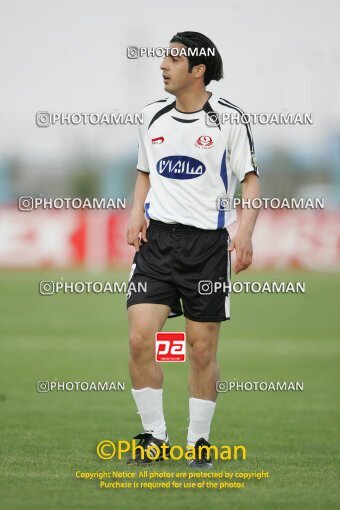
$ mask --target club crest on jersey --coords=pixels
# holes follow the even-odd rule
[[[164,142],[164,137],[162,136],[156,138],[152,138],[152,144],[160,144]]]
[[[157,162],[156,167],[158,174],[164,177],[172,179],[193,179],[198,177],[202,175],[207,170],[204,164],[198,160],[187,156],[169,156],[161,159]]]
[[[201,149],[211,149],[213,146],[213,141],[211,137],[207,135],[205,135],[198,137],[198,139],[196,141],[195,146]]]

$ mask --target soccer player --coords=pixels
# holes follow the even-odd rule
[[[160,67],[168,96],[144,107],[144,123],[139,128],[138,173],[127,233],[127,240],[136,250],[129,279],[136,291],[128,293],[127,305],[128,309],[130,354],[129,369],[133,389],[132,393],[145,431],[138,435],[141,447],[152,451],[152,446],[169,445],[162,399],[163,376],[160,364],[155,361],[155,334],[162,330],[167,318],[178,316],[184,312],[189,365],[189,421],[187,444],[197,450],[201,446],[209,446],[209,435],[216,404],[216,381],[220,378],[216,355],[221,321],[229,319],[229,293],[230,269],[230,254],[234,249],[236,253],[235,273],[245,270],[252,262],[252,235],[258,212],[255,208],[243,209],[237,233],[230,241],[227,227],[237,219],[235,209],[224,206],[233,198],[237,181],[242,182],[242,195],[244,199],[259,198],[258,172],[250,126],[243,118],[243,111],[232,103],[206,90],[208,84],[223,77],[222,59],[216,47],[209,38],[199,32],[178,32],[170,41],[171,53],[165,56]],[[212,464],[204,449],[201,458],[192,459],[188,465],[193,468],[211,468]],[[134,462],[151,462],[146,456],[144,461],[138,455]],[[146,283],[146,289],[139,290],[138,282]]]

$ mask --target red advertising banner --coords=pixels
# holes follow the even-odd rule
[[[50,210],[23,212],[10,207],[2,207],[0,211],[0,267],[16,268],[65,267],[81,266],[87,268],[103,268],[113,266],[129,267],[135,250],[126,243],[126,231],[129,211],[123,210],[113,212],[88,210],[77,211],[73,210]],[[314,210],[263,210],[257,223],[253,239],[254,249],[253,269],[264,269],[303,268],[313,270],[340,270],[340,211]],[[231,237],[235,232],[238,225],[233,225],[230,230]]]

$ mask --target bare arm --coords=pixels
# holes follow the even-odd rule
[[[253,253],[252,240],[252,236],[259,210],[251,207],[242,208],[242,213],[240,223],[236,235],[232,240],[228,249],[231,253],[235,248],[236,254],[236,262],[234,270],[236,274],[243,270],[247,269],[251,265]],[[251,201],[256,198],[260,198],[260,192],[259,179],[253,172],[246,174],[246,176],[242,183],[242,197],[244,200],[249,199]]]
[[[133,207],[130,214],[127,232],[127,242],[135,247],[136,251],[139,251],[140,239],[143,239],[146,243],[147,241],[146,235],[147,225],[144,215],[144,203],[148,192],[150,188],[149,174],[145,172],[139,171],[137,177],[134,193]]]

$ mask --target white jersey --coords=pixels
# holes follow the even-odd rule
[[[212,94],[202,109],[196,112],[184,113],[176,109],[176,103],[173,97],[161,100],[146,106],[143,110],[144,123],[138,127],[138,136],[139,148],[137,170],[150,173],[150,190],[145,202],[145,217],[168,223],[179,223],[203,229],[225,228],[236,220],[236,212],[233,207],[230,211],[225,205],[232,202],[237,181],[242,181],[248,171],[258,173],[252,136],[249,123],[239,122],[243,113],[240,108],[227,101]],[[227,198],[226,202],[220,201],[219,197]],[[231,117],[226,120],[227,114]]]

